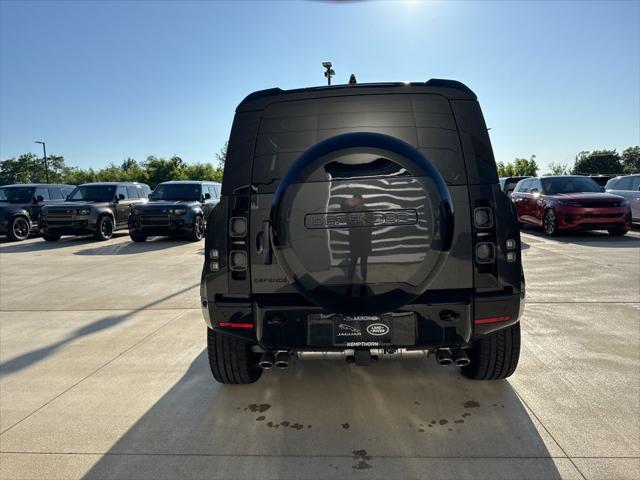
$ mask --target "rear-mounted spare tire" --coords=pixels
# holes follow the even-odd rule
[[[422,153],[408,143],[387,135],[363,132],[338,135],[318,143],[300,156],[283,177],[273,198],[271,214],[271,236],[277,261],[296,290],[309,300],[330,312],[349,314],[378,314],[397,310],[425,292],[442,267],[451,246],[454,227],[452,201],[444,180],[437,170]]]

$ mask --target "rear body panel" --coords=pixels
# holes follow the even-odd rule
[[[267,349],[344,349],[337,336],[339,328],[361,330],[364,346],[427,348],[467,345],[474,337],[517,323],[523,303],[522,271],[519,257],[520,239],[512,203],[500,189],[487,129],[475,97],[467,92],[445,88],[428,88],[423,86],[408,88],[370,86],[346,91],[326,89],[251,97],[238,107],[230,140],[221,201],[209,218],[205,252],[215,251],[218,256],[205,261],[201,292],[204,316],[211,328],[255,342]],[[455,230],[452,246],[442,268],[425,293],[408,304],[385,314],[364,317],[337,315],[314,304],[297,292],[273,253],[269,240],[273,196],[284,173],[301,154],[322,140],[345,133],[362,131],[381,133],[401,139],[421,152],[438,170],[446,182],[453,203]],[[340,268],[349,258],[349,241],[344,230],[307,229],[308,260],[320,273],[330,267]],[[369,251],[395,261],[395,268],[402,269],[402,262],[423,251],[422,239],[409,235],[399,244],[386,226],[372,230]],[[412,192],[382,188],[369,179],[357,194],[363,197],[372,211],[412,210]],[[472,223],[473,208],[491,205],[496,227],[481,233],[496,244],[496,260],[492,265],[479,267],[473,262],[478,233]],[[328,199],[326,213],[337,207],[342,183],[334,181],[314,188]],[[227,235],[229,220],[240,215],[249,219],[246,238],[236,240]],[[250,266],[245,272],[231,271],[228,264],[230,251],[246,251]],[[517,262],[506,263],[506,239],[517,245]],[[372,266],[365,275],[377,275],[382,281],[385,270]],[[473,324],[476,317],[500,319],[494,323]],[[326,215],[308,220],[323,223],[335,221]],[[325,244],[331,244],[331,258],[322,253]],[[372,332],[383,332],[378,339],[367,333],[368,326]],[[227,328],[219,325],[244,325],[250,328]],[[359,265],[354,276],[363,277]],[[247,169],[247,158],[255,159]]]

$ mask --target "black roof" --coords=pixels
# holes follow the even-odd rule
[[[474,92],[461,82],[453,80],[439,79],[431,79],[426,82],[401,82],[350,84],[315,87],[287,90],[283,90],[279,88],[273,88],[254,92],[248,95],[237,107],[236,111],[262,110],[271,103],[279,101],[294,100],[351,95],[381,94],[388,93],[425,93],[438,94],[450,99],[476,100],[477,98]]]
[[[79,186],[111,186],[118,185],[129,186],[133,186],[148,185],[144,183],[138,182],[88,182],[90,183],[85,183]]]
[[[220,185],[220,183],[215,181],[201,180],[171,180],[169,181],[161,182],[161,183],[157,185],[166,184],[209,184]]]
[[[51,187],[49,186],[58,187],[75,187],[75,185],[63,184],[40,183],[29,183],[27,184],[17,184],[1,185],[2,188],[9,187],[27,187],[31,188],[36,187]]]

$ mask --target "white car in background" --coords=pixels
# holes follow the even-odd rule
[[[627,199],[630,205],[632,216],[632,221],[635,223],[640,223],[640,174],[632,174],[634,175],[621,176],[615,177],[608,181],[605,188],[607,192],[622,196]]]

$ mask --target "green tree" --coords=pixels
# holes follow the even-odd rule
[[[98,176],[94,170],[90,168],[88,169],[81,169],[77,167],[67,167],[64,173],[62,182],[73,185],[79,185],[84,183],[88,183],[98,181]]]
[[[47,176],[43,159],[32,153],[24,153],[17,158],[11,158],[0,162],[0,184],[25,183],[42,183],[46,182]],[[47,162],[49,175],[49,181],[53,183],[62,181],[66,168],[63,157],[58,155],[50,155]]]
[[[549,166],[549,172],[544,174],[544,176],[555,175],[565,175],[569,174],[570,170],[570,169],[566,163],[563,164],[551,162]]]
[[[223,146],[217,154],[216,152],[216,158],[218,163],[218,167],[219,169],[224,168],[225,163],[226,161],[228,146],[228,141],[226,141]]]
[[[504,162],[497,162],[497,166],[498,174],[499,177],[509,177],[513,176],[513,165],[507,161],[506,165]]]
[[[187,179],[184,173],[185,165],[184,161],[178,156],[174,155],[170,159],[158,158],[154,156],[148,156],[143,165],[147,173],[148,182],[151,187],[154,188],[160,183],[170,180],[176,180]]]
[[[208,163],[196,163],[194,164],[190,164],[185,166],[184,170],[184,174],[187,179],[198,180],[220,181],[222,177],[222,168],[214,168],[212,164]]]
[[[597,150],[592,152],[584,151],[580,152],[576,157],[575,163],[571,174],[582,175],[613,174],[619,174],[623,173],[623,166],[619,154],[615,150]]]
[[[505,163],[501,162],[497,162],[498,173],[499,177],[520,176],[536,176],[539,168],[535,159],[535,155],[531,155],[530,159],[522,158],[515,158],[513,163],[509,162]]]
[[[622,152],[621,157],[621,161],[623,168],[623,173],[628,174],[640,173],[640,146],[632,146],[634,147],[629,147]]]

